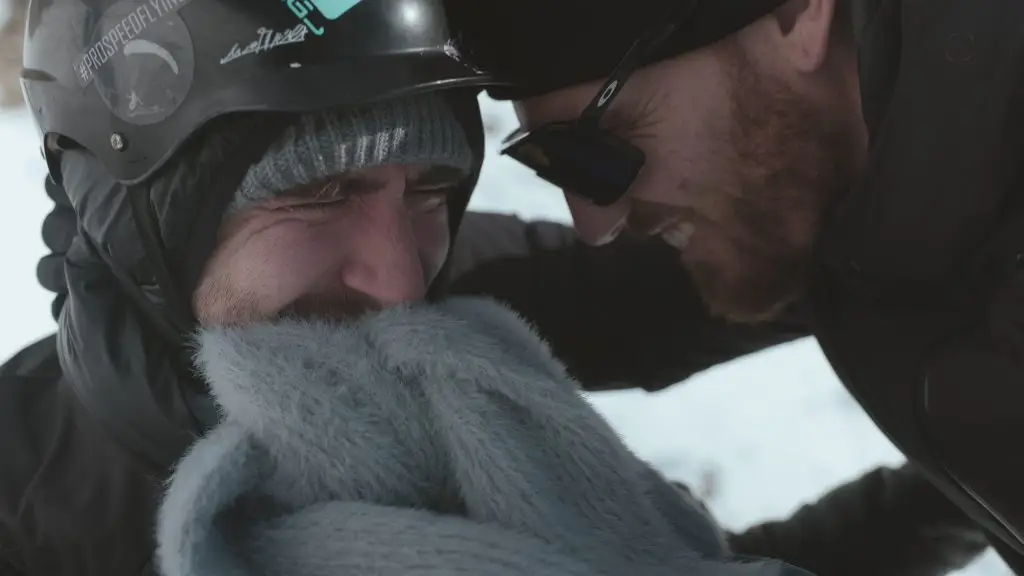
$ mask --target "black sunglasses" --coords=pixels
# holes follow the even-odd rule
[[[645,163],[645,154],[636,146],[600,127],[601,118],[644,58],[658,48],[681,25],[687,21],[698,4],[698,0],[691,0],[672,9],[667,20],[661,20],[633,44],[591,102],[576,120],[551,123],[532,130],[517,129],[504,140],[501,155],[507,155],[536,172],[539,177],[598,206],[607,206],[615,203],[626,194]]]

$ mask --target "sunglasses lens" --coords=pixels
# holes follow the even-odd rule
[[[549,124],[533,131],[515,134],[506,141],[503,152],[535,171],[539,176],[558,187],[572,192],[599,206],[606,206],[614,203],[624,196],[629,189],[643,165],[645,158],[643,152],[631,144],[607,132],[574,124]]]

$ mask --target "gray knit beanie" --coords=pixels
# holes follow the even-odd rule
[[[345,109],[305,114],[286,130],[257,163],[250,167],[226,213],[231,214],[254,202],[272,198],[293,188],[350,170],[389,164],[412,163],[451,167],[469,173],[473,168],[474,157],[466,136],[452,109],[443,96],[435,92],[418,94]]]

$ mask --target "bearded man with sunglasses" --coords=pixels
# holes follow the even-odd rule
[[[637,1],[627,5],[518,0],[486,4],[452,0],[476,61],[516,88],[490,90],[493,97],[514,101],[523,128],[507,140],[504,151],[564,190],[581,239],[613,250],[631,235],[660,236],[691,275],[703,305],[717,317],[767,330],[803,317],[848,389],[923,475],[982,527],[1004,558],[1019,572],[1024,569],[1024,504],[1021,471],[1007,464],[1024,422],[1024,222],[1018,167],[1024,118],[1020,71],[1024,62],[1024,5],[1010,0],[893,0]],[[687,371],[685,350],[658,366],[666,384]],[[678,300],[692,299],[691,291],[679,291]]]
[[[734,325],[711,316],[699,302],[684,268],[671,266],[679,260],[675,250],[659,241],[618,241],[601,251],[578,245],[567,229],[548,223],[526,225],[511,217],[468,213],[459,230],[461,240],[452,246],[448,291],[453,294],[490,294],[503,298],[533,321],[578,378],[591,389],[642,385],[651,389],[665,386],[713,364],[806,334],[806,324],[799,316],[787,316],[761,326]],[[769,524],[729,539],[737,553],[786,558],[821,575],[854,574],[930,575],[943,573],[966,562],[982,548],[973,525],[928,486],[912,468],[881,470],[839,489],[786,522]],[[28,400],[6,403],[13,415],[1,419],[16,431],[38,435],[68,424],[61,417],[24,419],[32,402],[45,405],[40,383],[60,373],[52,336],[22,351],[2,369],[6,391],[34,390]],[[53,181],[46,188],[58,205],[44,226],[44,237],[54,253],[43,260],[38,271],[44,285],[59,293],[53,309],[58,316],[69,295],[64,258],[78,225],[66,193]],[[97,509],[116,505],[130,507],[140,502],[123,491],[108,499],[95,497],[93,486],[117,487],[77,475],[51,475],[47,486],[66,497],[82,495]],[[29,502],[50,502],[39,483],[32,482],[35,500],[12,500],[10,510],[18,510],[17,519],[59,538],[70,513],[35,505],[36,509],[53,515],[28,516]],[[589,142],[608,145],[632,162],[625,171],[609,171],[600,182],[618,180],[625,187],[644,159],[619,139],[605,139],[601,130],[590,131],[597,138],[574,143],[582,148]],[[603,110],[616,100],[625,75],[616,84],[602,89],[593,116],[598,127],[607,126],[617,113],[613,107],[602,120]],[[88,469],[101,479],[125,463],[94,450],[73,452],[90,458]],[[672,230],[658,223],[666,238],[686,236],[683,220],[676,220]],[[9,470],[30,479],[32,469],[20,463]],[[104,562],[121,561],[84,546]],[[651,42],[664,40],[664,32],[654,31]],[[77,535],[70,535],[62,543],[79,542]],[[69,563],[71,559],[58,554],[50,557]],[[0,563],[0,573],[16,569]],[[613,170],[616,162],[596,163]],[[15,438],[12,445],[32,444]],[[11,454],[28,461],[21,452]],[[66,453],[53,452],[55,460]]]

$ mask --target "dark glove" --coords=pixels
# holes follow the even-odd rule
[[[964,567],[987,548],[988,543],[983,531],[944,496],[915,468],[908,464],[897,469],[879,468],[828,493],[815,503],[803,507],[787,520],[761,524],[729,537],[731,549],[737,554],[776,558],[812,572],[819,576],[939,576]]]

